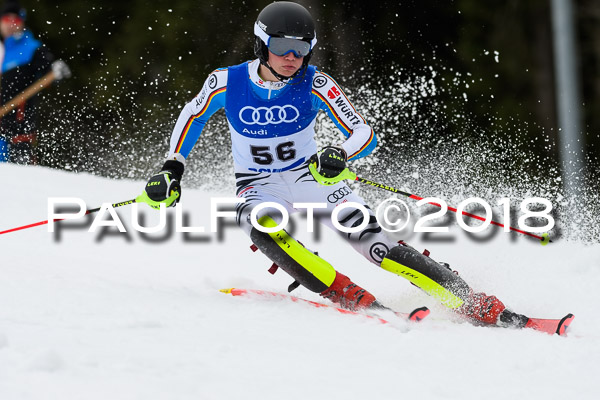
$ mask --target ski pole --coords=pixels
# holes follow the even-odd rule
[[[42,225],[48,224],[49,220],[44,220],[46,221],[42,221],[22,226],[2,231],[0,231],[0,235],[17,231],[34,227]],[[129,205],[134,203],[137,201],[134,199],[129,200],[112,204],[113,209],[114,208]],[[98,207],[93,209],[87,210],[84,215],[87,215],[99,211],[102,207]],[[59,218],[53,220],[53,222],[57,222],[65,219],[57,219]]]
[[[318,183],[327,186],[335,184],[343,180],[352,180],[405,196],[418,201],[423,199],[423,197],[408,193],[393,187],[372,181],[358,176],[353,172],[346,168],[338,175],[330,179],[319,174],[316,169],[316,163],[309,163],[309,170]],[[511,230],[540,240],[542,245],[547,245],[550,241],[548,233],[545,233],[540,236],[526,231],[509,226],[508,228]],[[462,214],[475,219],[486,222],[486,219],[480,216],[462,210]],[[505,225],[495,221],[491,220],[491,224],[504,228]],[[427,203],[441,208],[440,204],[432,202]],[[449,206],[448,209],[456,213],[457,213],[457,209]]]
[[[357,176],[353,173],[347,177],[364,184],[372,186],[398,194],[399,194],[418,201],[424,199],[422,197],[402,191],[393,187],[379,183]],[[526,231],[509,226],[510,230],[535,238],[541,241],[541,245],[545,245],[552,241],[549,238],[548,233],[545,233],[540,236]],[[462,210],[462,214],[481,221],[485,221],[485,218]],[[505,228],[504,224],[491,220],[490,224]],[[448,209],[456,213],[458,209],[448,206]],[[440,204],[432,202],[427,203],[441,208]]]

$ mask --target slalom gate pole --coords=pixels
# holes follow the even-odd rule
[[[71,75],[71,71],[63,60],[57,60],[52,65],[52,70],[50,71],[13,98],[0,107],[0,118],[7,114],[36,94],[50,85],[56,80],[60,80],[64,78],[69,78]]]
[[[0,109],[0,118],[7,114],[16,108],[22,103],[39,92],[43,89],[47,87],[55,80],[55,76],[52,70],[49,72],[12,99],[6,102]]]
[[[364,184],[372,186],[398,194],[402,195],[414,200],[423,200],[423,197],[408,193],[395,188],[360,177],[356,176],[355,181]],[[542,234],[541,236],[509,226],[510,231],[517,232],[540,240],[542,245],[545,245],[551,242],[547,233]],[[486,219],[481,216],[464,211],[461,214],[482,221]],[[491,220],[490,224],[505,228],[504,224]],[[432,202],[427,203],[441,208],[440,204]],[[448,209],[456,213],[457,213],[457,209],[449,206]]]
[[[48,224],[49,220],[44,220],[46,221],[42,221],[14,228],[2,231],[0,231],[0,235],[13,232],[30,228],[42,225]],[[129,200],[112,204],[113,209],[114,208],[129,205],[134,203],[137,201],[134,199]],[[86,215],[97,212],[102,208],[100,207],[92,209],[88,210],[87,209],[84,215]],[[54,219],[53,222],[57,222],[65,219]]]

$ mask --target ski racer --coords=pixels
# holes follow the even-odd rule
[[[254,26],[256,59],[238,65],[217,69],[209,75],[198,95],[183,108],[172,132],[169,155],[160,172],[149,179],[144,192],[136,199],[158,209],[161,203],[172,207],[181,199],[181,182],[186,160],[211,115],[224,107],[230,131],[238,197],[246,200],[236,207],[237,222],[257,248],[294,279],[290,290],[299,284],[348,309],[366,309],[383,307],[370,292],[359,286],[316,254],[307,249],[284,230],[267,233],[257,229],[250,223],[251,211],[263,202],[275,202],[290,213],[299,211],[298,203],[325,203],[328,216],[343,202],[354,202],[363,205],[370,213],[367,221],[357,209],[345,208],[336,216],[340,225],[349,228],[363,226],[359,231],[341,234],[355,250],[372,263],[407,279],[474,323],[504,326],[526,326],[527,317],[511,312],[494,296],[474,292],[467,284],[444,264],[440,264],[403,242],[396,242],[386,236],[366,202],[351,190],[342,179],[347,163],[369,155],[377,145],[375,133],[332,77],[309,63],[317,42],[314,22],[309,12],[299,4],[283,1],[270,4],[260,12]],[[346,138],[336,146],[328,146],[318,151],[314,136],[316,115],[323,109]],[[282,213],[272,208],[262,208],[256,216],[259,224],[267,229],[277,227],[282,219]],[[322,218],[320,222],[337,231],[330,218]]]

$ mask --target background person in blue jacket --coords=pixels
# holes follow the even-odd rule
[[[40,41],[35,38],[31,31],[25,27],[26,12],[17,1],[5,1],[0,13],[0,30],[4,43],[5,52],[1,74],[1,89],[0,98],[4,105],[51,70],[51,65],[54,57]],[[7,161],[22,164],[34,164],[38,161],[35,152],[38,115],[38,99],[36,95],[17,106],[15,110],[2,117],[0,124],[0,162]]]

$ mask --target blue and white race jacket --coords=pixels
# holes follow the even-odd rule
[[[236,172],[282,172],[300,165],[317,151],[314,127],[318,110],[325,110],[347,139],[342,145],[350,160],[365,156],[372,152],[377,143],[374,133],[363,117],[357,112],[336,82],[328,75],[309,65],[305,74],[301,74],[288,83],[263,81],[258,75],[259,59],[235,66],[216,70],[210,74],[199,94],[184,107],[178,119],[171,137],[169,158],[184,162],[198,139],[207,121],[215,112],[224,107],[230,130]]]

